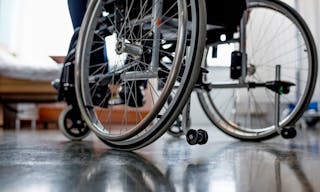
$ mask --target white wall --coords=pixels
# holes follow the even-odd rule
[[[320,1],[318,0],[296,0],[297,4],[297,9],[299,13],[300,13],[307,23],[315,39],[316,45],[317,43],[318,56],[319,58],[320,52],[320,12],[319,14],[320,8]],[[319,76],[320,72],[320,69],[318,69],[318,78],[316,88],[313,99],[315,101],[320,101],[320,80]]]
[[[68,46],[72,33],[72,27],[68,12],[67,4],[67,0],[56,0],[52,1],[36,0],[0,0],[1,5],[0,18],[0,42],[6,45],[21,57],[26,60],[38,60],[49,55],[65,55],[67,51]]]
[[[5,45],[11,49],[13,48],[16,43],[20,40],[19,36],[15,33],[19,31],[19,25],[15,24],[17,20],[21,17],[21,13],[20,9],[19,0],[0,0],[0,43]]]

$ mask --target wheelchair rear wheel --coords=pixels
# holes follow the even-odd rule
[[[82,116],[88,126],[103,142],[117,149],[130,150],[142,147],[153,141],[165,132],[174,119],[175,111],[183,106],[185,101],[190,94],[198,73],[201,57],[203,52],[205,33],[205,16],[204,5],[196,0],[182,0],[162,1],[143,0],[126,1],[112,1],[92,0],[89,6],[80,32],[79,43],[77,49],[75,73],[76,94]],[[104,63],[90,64],[91,57],[98,50],[104,49],[106,44],[110,60],[108,64]],[[174,94],[174,103],[170,106],[165,106],[166,101],[170,94]],[[188,23],[188,17],[193,19]],[[173,89],[178,86],[178,90]]]
[[[268,88],[248,87],[249,83],[262,83],[275,80],[275,65],[281,65],[281,80],[290,82],[295,84],[289,93],[281,95],[280,110],[281,115],[280,120],[280,128],[294,124],[301,116],[305,110],[313,94],[317,76],[317,53],[314,41],[311,33],[306,24],[296,11],[284,3],[277,0],[249,0],[247,9],[245,13],[247,17],[244,21],[245,30],[240,27],[240,31],[246,31],[243,45],[247,52],[241,57],[246,57],[246,74],[244,79],[240,80],[234,80],[229,77],[230,71],[230,66],[218,67],[210,63],[210,57],[205,53],[206,61],[204,65],[211,72],[205,76],[207,81],[213,88],[210,91],[198,92],[198,97],[205,112],[214,125],[229,135],[242,140],[261,140],[270,138],[277,135],[274,118],[275,98],[275,93]],[[227,74],[227,76],[220,75]]]

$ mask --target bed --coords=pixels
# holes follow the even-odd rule
[[[9,116],[10,112],[6,112],[6,109],[14,110],[15,105],[18,103],[38,103],[55,102],[56,100],[57,91],[51,86],[51,81],[57,78],[59,78],[61,70],[62,65],[57,64],[57,63],[48,57],[45,61],[42,58],[42,62],[25,62],[18,58],[12,55],[11,53],[1,46],[0,47],[0,103],[2,104],[4,112],[3,113],[3,127],[12,126],[5,124],[7,120],[11,119]]]

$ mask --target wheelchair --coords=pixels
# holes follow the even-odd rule
[[[277,0],[252,0],[231,2],[238,5],[232,7],[225,1],[220,3],[196,0],[172,0],[168,1],[156,0],[135,1],[119,0],[91,0],[80,33],[75,54],[75,65],[68,67],[71,79],[62,82],[63,89],[68,91],[64,95],[69,106],[59,117],[59,127],[67,137],[73,140],[83,139],[91,129],[107,146],[121,150],[136,150],[151,143],[164,134],[177,119],[187,102],[192,91],[196,90],[203,109],[214,125],[229,135],[242,140],[263,140],[277,135],[277,127],[274,122],[266,117],[263,110],[271,105],[277,105],[281,114],[279,126],[284,127],[292,124],[301,116],[311,98],[315,85],[317,73],[317,61],[316,48],[311,33],[304,21],[292,8]],[[221,44],[232,45],[231,62],[230,66],[218,67],[210,63],[213,56],[217,56],[216,52]],[[92,55],[106,46],[111,55],[108,63],[90,63]],[[194,134],[187,134],[187,139],[197,141],[193,143],[205,144],[207,137],[205,131],[201,130]],[[268,71],[274,71],[276,65],[280,65],[282,71],[281,80],[275,81]],[[282,94],[281,101],[276,102],[272,93]],[[291,102],[295,104],[294,108],[285,113],[286,107]],[[231,75],[221,80],[221,74]]]

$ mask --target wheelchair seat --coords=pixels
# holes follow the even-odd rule
[[[207,10],[207,43],[213,43],[220,40],[220,34],[225,34],[227,38],[232,38],[233,33],[237,30],[244,11],[247,7],[246,4],[246,0],[223,0],[218,1],[206,0]]]

